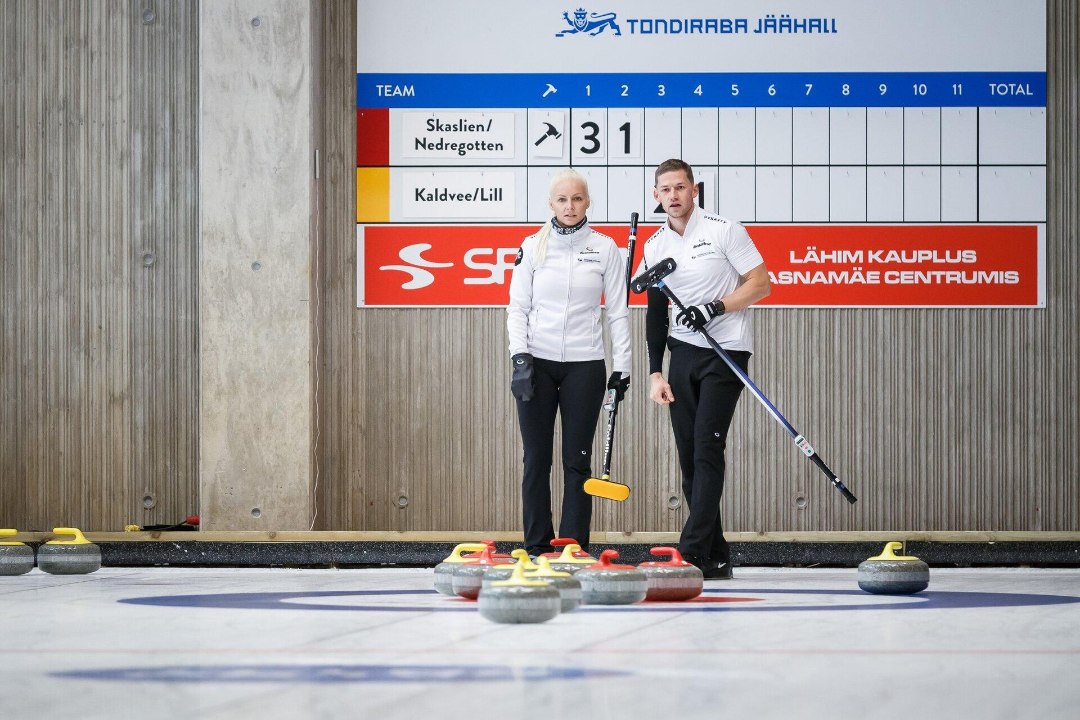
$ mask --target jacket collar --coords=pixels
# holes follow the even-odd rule
[[[551,220],[551,224],[553,232],[562,236],[570,236],[575,235],[582,230],[587,228],[588,221],[588,217],[584,217],[577,225],[570,227],[565,227],[559,224],[554,217]]]

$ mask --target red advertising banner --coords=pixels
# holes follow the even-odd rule
[[[773,281],[772,294],[761,304],[816,307],[915,307],[1042,306],[1045,302],[1041,282],[1039,226],[1002,225],[954,226],[943,225],[863,226],[823,226],[747,226],[765,261]]]
[[[519,247],[524,238],[538,230],[539,224],[507,226],[358,226],[358,267],[362,269],[358,289],[358,306],[498,306],[508,304],[510,274]],[[596,229],[614,238],[619,246],[625,248],[628,240],[628,226],[596,225]],[[651,236],[657,226],[639,227],[638,258],[645,237]]]
[[[1040,285],[1041,225],[754,225],[747,226],[766,263],[773,282],[772,293],[762,305],[798,307],[1038,307],[1045,305],[1045,290]],[[521,240],[538,229],[536,225],[494,226],[362,226],[358,226],[358,306],[501,306],[507,303],[510,272]],[[596,229],[614,238],[621,248],[627,246],[628,228],[624,225],[596,225]],[[635,264],[640,260],[643,244],[658,226],[640,226]],[[632,296],[631,304],[644,305],[644,297]]]

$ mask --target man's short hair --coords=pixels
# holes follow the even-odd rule
[[[693,186],[694,182],[693,170],[690,165],[680,159],[673,159],[664,160],[656,169],[654,177],[654,188],[658,180],[659,176],[666,173],[676,171],[684,171],[689,181]]]

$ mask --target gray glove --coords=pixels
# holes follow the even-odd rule
[[[533,357],[528,353],[520,353],[512,356],[512,370],[511,391],[514,397],[524,402],[528,402],[533,397],[535,384],[533,368]]]

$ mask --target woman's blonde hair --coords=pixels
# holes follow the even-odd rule
[[[556,185],[566,181],[574,181],[580,183],[584,189],[586,197],[589,198],[589,189],[587,179],[580,173],[572,168],[568,168],[559,171],[549,180],[549,203],[553,196]],[[552,227],[550,219],[538,232],[538,238],[534,258],[534,267],[540,267],[546,258],[547,243]]]

